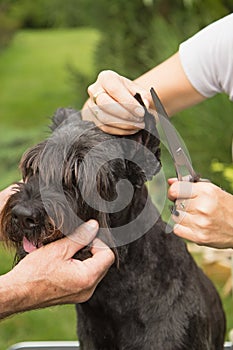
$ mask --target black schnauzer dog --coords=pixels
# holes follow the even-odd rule
[[[100,225],[99,237],[114,250],[117,262],[99,284],[89,301],[77,305],[78,319],[78,334],[81,350],[223,350],[225,330],[225,318],[220,299],[213,285],[198,267],[189,253],[184,242],[172,233],[166,233],[166,226],[149,197],[145,182],[160,170],[160,157],[159,140],[154,119],[147,114],[146,128],[133,136],[123,137],[112,136],[103,132],[90,122],[82,121],[78,112],[71,109],[59,109],[53,118],[52,135],[45,141],[28,150],[22,158],[20,166],[25,183],[19,183],[14,193],[9,199],[1,215],[1,228],[6,240],[13,243],[17,249],[17,260],[22,259],[30,250],[60,238],[72,231],[78,224],[91,218],[98,220]],[[90,253],[88,247],[75,257],[82,259]]]

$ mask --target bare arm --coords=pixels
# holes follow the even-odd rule
[[[171,116],[178,112],[196,104],[204,100],[205,99],[191,84],[186,76],[181,64],[178,52],[172,56],[165,61],[148,72],[147,72],[135,80],[135,84],[136,83],[148,91],[153,86],[156,91],[161,99],[169,115]],[[152,100],[149,97],[150,107],[153,108]]]
[[[98,225],[96,221],[92,220],[81,226],[70,236],[49,244],[34,251],[27,256],[7,274],[0,276],[0,317],[1,319],[18,312],[54,305],[68,303],[78,303],[83,302],[90,298],[99,282],[104,276],[111,265],[114,261],[114,255],[110,248],[105,245],[99,240],[94,238],[98,230]],[[72,259],[72,256],[79,250],[94,239],[91,250],[93,257],[83,261]],[[81,241],[84,243],[77,243]]]
[[[100,73],[95,83],[90,86],[88,90],[90,98],[85,105],[88,111],[84,116],[94,121],[105,132],[122,135],[134,133],[139,129],[144,127],[143,118],[143,110],[138,108],[138,104],[133,97],[136,92],[140,93],[146,106],[153,108],[149,88],[154,87],[157,92],[170,116],[184,109],[194,105],[217,93],[227,93],[233,101],[233,86],[232,73],[233,69],[232,58],[232,51],[233,15],[231,14],[207,27],[180,46],[179,52],[148,72],[139,77],[133,82],[111,71],[105,71]],[[184,201],[178,217],[173,217],[176,223],[174,231],[177,235],[194,241],[198,243],[218,247],[233,247],[233,224],[232,219],[233,215],[233,196],[223,191],[218,187],[212,184],[202,183],[193,184],[193,193],[189,191],[185,196],[179,195],[185,191],[187,182],[181,182],[170,180],[169,198],[174,201],[181,197]]]

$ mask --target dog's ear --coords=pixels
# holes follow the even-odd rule
[[[52,118],[52,124],[49,128],[53,131],[68,119],[71,117],[73,117],[77,119],[77,120],[81,120],[81,112],[74,110],[76,109],[68,108],[58,108],[54,114]]]
[[[45,140],[26,151],[23,155],[20,162],[19,167],[21,171],[22,175],[24,181],[38,172],[39,167],[40,163],[40,156],[44,149],[47,143]]]
[[[133,135],[128,136],[123,139],[123,149],[125,154],[127,171],[127,176],[133,185],[139,187],[148,180],[151,180],[154,175],[158,173],[161,167],[160,154],[161,154],[160,145],[159,135],[156,126],[156,121],[154,116],[150,113],[148,111],[144,105],[142,100],[139,94],[136,94],[135,97],[144,108],[145,112],[144,121],[145,119],[145,128]]]

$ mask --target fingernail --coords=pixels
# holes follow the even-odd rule
[[[143,99],[144,105],[145,103],[146,108],[149,108],[150,105],[148,100],[147,99]]]
[[[176,206],[174,205],[173,205],[169,206],[169,207],[171,214],[178,217],[180,214],[176,209]]]
[[[136,116],[140,117],[144,117],[145,111],[143,107],[141,106],[139,106],[135,108],[134,112]]]
[[[92,232],[93,229],[97,229],[98,227],[98,222],[92,219],[90,220],[87,222],[86,223],[87,228],[88,230],[88,226]]]

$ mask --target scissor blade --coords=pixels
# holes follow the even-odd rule
[[[171,123],[169,119],[168,115],[160,100],[158,96],[152,87],[150,90],[152,97],[158,116],[159,120],[168,144],[172,158],[173,158],[177,173],[178,178],[182,180],[183,173],[182,168],[186,168],[189,175],[194,179],[197,175],[192,166],[191,162],[188,157],[183,148],[182,144],[175,128]]]
[[[164,133],[167,140],[167,142],[171,152],[171,154],[175,161],[176,161],[176,153],[178,149],[182,148],[182,146],[180,140],[174,127],[171,123],[169,119],[168,115],[159,98],[157,94],[153,88],[152,87],[150,91],[152,96],[152,97],[160,123]]]

